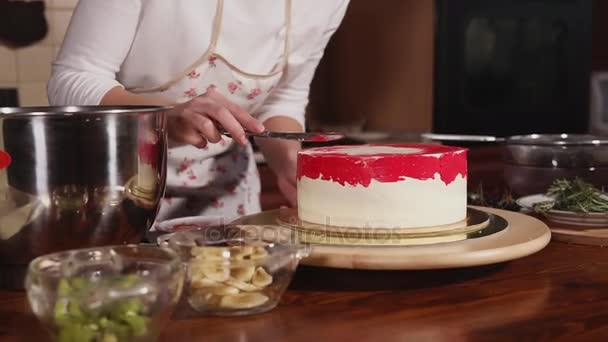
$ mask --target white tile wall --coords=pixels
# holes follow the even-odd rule
[[[0,82],[5,83],[11,83],[13,84],[17,82],[17,61],[16,52],[7,48],[0,47]]]
[[[41,82],[46,81],[50,78],[51,66],[54,54],[54,48],[46,46],[35,46],[33,47],[29,47],[17,50],[17,73],[19,82]]]
[[[48,106],[48,100],[46,90],[47,82],[25,82],[19,84],[19,99],[22,106]]]
[[[77,5],[78,1],[79,0],[47,0],[47,4],[48,2],[52,8],[71,9],[72,9]]]
[[[25,106],[47,105],[46,85],[51,71],[51,64],[57,54],[70,21],[73,9],[79,0],[45,0],[47,7],[46,12],[49,29],[47,37],[42,41],[31,47],[21,49],[14,51],[0,47],[0,87],[17,87],[19,91],[20,105]]]
[[[53,44],[57,45],[61,45],[66,32],[72,15],[72,10],[58,9],[54,10],[51,10],[51,18],[50,20],[52,28],[50,31],[50,35],[52,39]]]
[[[0,89],[6,88],[13,89],[11,88],[16,88],[18,86],[17,83],[18,82],[0,82]]]
[[[52,20],[52,11],[48,10],[48,7],[45,13],[48,26],[48,32],[46,36],[41,42],[37,43],[37,45],[48,46],[52,46],[53,42],[52,41],[52,37],[51,33],[53,29]]]

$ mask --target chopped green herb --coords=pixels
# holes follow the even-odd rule
[[[110,303],[95,311],[87,310],[83,303],[86,298],[99,284],[90,282],[82,278],[67,278],[60,281],[57,289],[58,299],[55,305],[53,315],[55,325],[58,330],[58,342],[94,342],[98,341],[109,342],[127,341],[144,337],[149,333],[150,318],[145,316],[145,307],[139,299],[132,298]],[[137,281],[137,277],[132,276],[120,277],[116,282],[112,282],[111,286],[117,286],[124,288],[135,285]]]
[[[569,211],[579,213],[604,213],[608,212],[608,195],[595,187],[591,184],[586,182],[579,178],[572,180],[572,181],[561,179],[555,181],[548,190],[546,194],[551,200],[535,204],[534,209],[536,212],[543,213],[553,210]]]
[[[67,279],[61,279],[58,286],[58,295],[62,297],[67,296],[72,292],[71,286],[70,285]]]

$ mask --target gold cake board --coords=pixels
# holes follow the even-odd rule
[[[531,216],[513,212],[483,207],[470,207],[496,216],[505,220],[508,224],[507,228],[496,233],[474,239],[464,238],[452,235],[451,240],[433,241],[428,240],[421,244],[405,246],[383,246],[315,244],[311,242],[312,250],[310,256],[302,260],[302,264],[312,266],[349,269],[396,270],[414,270],[437,269],[479,266],[503,262],[527,256],[543,249],[549,242],[551,238],[551,232],[545,223]],[[279,215],[285,215],[285,208],[244,217],[237,220],[234,224],[265,225],[277,225]]]
[[[349,236],[357,237],[363,234],[378,234],[382,232],[388,233],[402,237],[425,237],[464,233],[481,229],[488,223],[489,217],[487,213],[471,208],[467,208],[467,212],[466,219],[455,223],[435,226],[401,228],[397,227],[393,228],[356,228],[317,224],[299,220],[297,209],[287,209],[281,210],[278,214],[278,218],[279,224],[286,225],[298,230],[309,232],[315,232],[326,235]]]
[[[393,228],[389,229],[377,228],[352,228],[313,224],[300,220],[296,209],[283,209],[277,213],[277,223],[282,226],[288,227],[295,231],[300,240],[305,243],[340,245],[364,245],[368,246],[377,245],[391,245],[402,246],[457,241],[466,239],[469,233],[485,229],[490,224],[490,218],[487,213],[468,207],[466,220],[453,224],[418,228]]]

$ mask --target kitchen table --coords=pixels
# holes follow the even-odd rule
[[[605,340],[608,336],[608,250],[600,247],[572,245],[552,241],[547,248],[531,256],[502,264],[474,268],[426,271],[360,271],[299,267],[293,282],[277,308],[267,313],[239,318],[193,317],[185,310],[177,310],[161,336],[161,341],[385,341],[457,341],[461,340],[518,341],[554,340],[560,338],[568,340]],[[44,341],[46,336],[43,330],[29,310],[24,293],[17,291],[0,291],[0,341]],[[499,153],[491,149],[475,149],[470,164],[470,176],[474,182],[496,180],[500,177],[500,164],[496,162]]]
[[[562,338],[570,340],[605,340],[608,335],[608,250],[599,247],[581,246],[552,242],[546,249],[532,256],[504,264],[459,270],[390,272],[338,270],[301,267],[298,271],[292,285],[276,309],[268,313],[240,318],[192,317],[178,310],[162,334],[161,341],[442,341],[476,340],[501,341],[535,341]],[[24,293],[20,292],[0,291],[0,341],[45,341],[45,333],[29,310]]]

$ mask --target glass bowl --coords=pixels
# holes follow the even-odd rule
[[[184,230],[158,237],[159,246],[166,246],[178,252],[186,265],[187,271],[184,293],[185,302],[197,313],[209,315],[230,316],[257,314],[271,310],[276,307],[291,281],[300,260],[309,254],[309,248],[294,242],[292,230],[274,226],[229,225],[212,227],[201,229]]]
[[[179,256],[173,250],[151,246],[124,245],[66,251],[38,257],[30,263],[25,285],[29,302],[33,312],[49,331],[56,341],[102,341],[107,342],[130,341],[155,341],[170,317],[181,296],[185,272]]]
[[[608,138],[590,135],[564,134],[533,134],[529,135],[510,137],[507,141],[504,158],[505,162],[505,178],[513,195],[520,196],[545,193],[551,184],[557,179],[569,179],[580,178],[601,189],[608,184]]]

